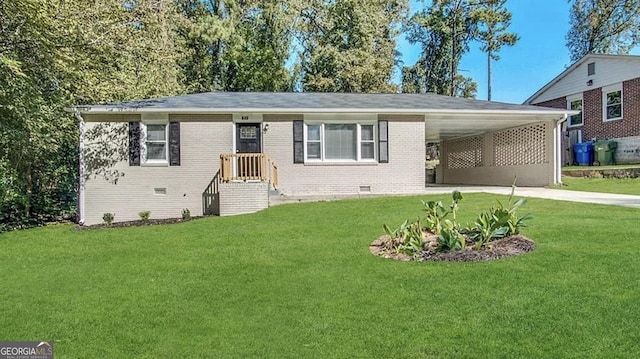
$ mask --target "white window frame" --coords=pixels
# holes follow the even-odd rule
[[[140,140],[141,156],[141,166],[169,166],[169,125],[168,120],[158,119],[154,120],[148,119],[150,120],[144,120],[141,123],[141,136]],[[165,134],[164,141],[155,141],[158,142],[164,142],[165,146],[165,159],[147,159],[147,125],[165,125]]]
[[[581,101],[581,110],[580,117],[581,115],[581,120],[580,124],[571,124],[571,118],[574,116],[569,116],[567,123],[567,126],[571,128],[575,127],[579,127],[584,125],[584,104],[583,95],[581,94],[575,94],[577,95],[567,96],[566,98],[567,104],[567,108],[568,110],[572,110],[571,106],[573,102],[577,101]]]
[[[623,119],[624,115],[624,105],[623,107],[624,99],[624,94],[622,84],[618,83],[613,85],[602,88],[602,116],[603,122],[615,121]],[[620,91],[620,116],[613,118],[607,118],[608,111],[607,110],[608,106],[607,101],[607,95],[614,92]]]
[[[378,136],[377,121],[373,121],[365,120],[361,121],[347,120],[333,120],[313,121],[305,121],[304,126],[304,153],[305,163],[377,163],[378,157],[378,149],[376,145],[378,142]],[[356,159],[326,159],[325,126],[326,124],[356,125]],[[308,136],[308,127],[311,125],[320,125],[320,159],[308,158],[308,145],[309,141]],[[369,143],[374,142],[374,154],[373,158],[362,158],[362,143],[364,142]],[[362,141],[362,126],[368,126],[368,125],[373,127],[373,141],[369,140]]]

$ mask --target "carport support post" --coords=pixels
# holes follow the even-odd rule
[[[562,123],[567,120],[567,113],[562,118],[556,121],[556,125],[554,129],[554,184],[562,184],[562,172],[561,168],[562,154]]]

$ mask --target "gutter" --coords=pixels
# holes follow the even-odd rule
[[[401,109],[379,108],[214,108],[141,108],[89,107],[85,107],[80,110],[76,106],[71,110],[86,114],[126,114],[159,113],[192,114],[192,113],[205,114],[259,113],[266,114],[295,114],[306,113],[310,114],[353,113],[378,114],[391,114],[422,115],[426,116],[431,115],[461,114],[470,115],[500,115],[504,116],[523,115],[563,115],[572,110],[565,110],[541,108],[541,110],[501,110],[463,109]]]
[[[85,223],[85,196],[84,189],[85,185],[84,170],[84,120],[80,112],[74,107],[73,109],[73,113],[78,122],[79,136],[78,141],[79,145],[78,174],[78,182],[77,213],[77,223],[81,225]]]

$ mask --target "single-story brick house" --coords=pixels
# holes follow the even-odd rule
[[[86,224],[102,223],[103,213],[116,213],[115,221],[136,220],[140,211],[150,210],[153,218],[179,217],[182,209],[189,209],[192,215],[216,214],[227,215],[252,212],[267,207],[271,197],[366,195],[425,193],[425,142],[440,141],[441,163],[437,171],[438,182],[447,184],[510,185],[516,175],[520,186],[542,186],[560,182],[559,150],[560,126],[573,111],[559,109],[499,103],[426,94],[280,93],[236,93],[214,92],[101,105],[78,106],[72,109],[81,121],[81,188],[79,198],[79,220]],[[94,171],[96,162],[120,173],[116,181],[108,181]],[[101,145],[117,143],[118,151],[101,150]],[[112,156],[112,161],[96,161],[96,154]],[[101,136],[87,136],[94,129],[103,129]]]
[[[640,163],[640,56],[626,55],[610,55],[588,54],[570,66],[526,100],[523,104],[576,110],[581,112],[570,117],[563,130],[565,132],[564,143],[563,165],[570,165],[572,161],[571,145],[578,142],[601,140],[614,140],[619,144],[614,157],[617,163]]]

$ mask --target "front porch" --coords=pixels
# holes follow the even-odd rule
[[[218,193],[218,215],[226,216],[256,212],[269,207],[269,196],[271,191],[278,189],[278,168],[276,163],[267,155],[263,153],[238,153],[234,154],[220,154],[219,183],[217,187]]]

